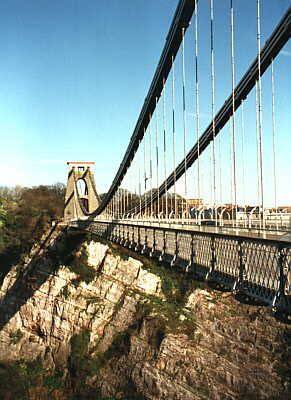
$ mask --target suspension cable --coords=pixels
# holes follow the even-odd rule
[[[117,194],[117,219],[120,219],[120,187],[118,187]]]
[[[167,168],[166,147],[166,110],[165,103],[166,105],[166,100],[165,95],[166,97],[165,88],[165,80],[163,79],[163,125],[163,140],[164,144],[163,148],[164,152],[164,174],[165,186],[166,184],[167,174]],[[165,187],[165,208],[166,208],[165,212],[166,220],[168,217],[168,196],[167,187],[166,185]]]
[[[123,216],[123,212],[124,200],[124,191],[120,185],[119,189],[120,193],[120,218],[124,217]]]
[[[230,0],[230,8],[231,30],[231,63],[232,69],[231,67],[232,75],[232,116],[231,120],[232,124],[232,141],[233,163],[233,193],[234,197],[235,215],[236,220],[237,218],[237,199],[236,176],[236,143],[235,120],[235,92],[234,94],[235,88],[235,67],[234,44],[234,17],[233,0]]]
[[[121,183],[119,187],[119,191],[120,207],[120,218],[122,218],[124,201],[123,190],[121,186]]]
[[[120,189],[118,186],[117,195],[117,219],[120,219]]]
[[[257,0],[257,33],[258,55],[258,117],[259,139],[259,151],[260,173],[260,188],[261,196],[260,200],[262,211],[263,225],[263,229],[265,226],[265,218],[264,203],[263,170],[263,149],[262,126],[262,101],[261,70],[261,44],[260,11],[260,0]]]
[[[246,204],[245,185],[245,133],[244,114],[244,100],[242,100],[241,107],[241,117],[242,137],[242,177],[243,197],[243,201],[245,214],[244,217],[244,224],[246,227]]]
[[[198,202],[200,202],[201,195],[200,170],[200,121],[199,98],[199,87],[198,64],[198,0],[195,0],[195,56],[195,89],[196,111],[196,128],[197,150],[197,190]]]
[[[213,179],[213,199],[215,214],[215,223],[217,226],[217,221],[216,198],[216,160],[215,137],[215,78],[214,55],[214,36],[213,27],[214,19],[213,4],[213,0],[210,0],[210,25],[211,47],[211,71],[212,103],[211,107],[212,111],[212,128],[213,140],[212,145]]]
[[[123,204],[124,202],[123,209],[123,214],[127,213],[126,212],[126,192],[127,194],[126,185],[126,177],[124,177],[124,181],[123,196],[124,200]]]
[[[120,219],[123,218],[123,206],[124,198],[123,194],[124,192],[122,188],[121,189],[121,185],[119,188],[120,204]]]
[[[116,194],[116,219],[118,219],[118,212],[119,208],[118,201],[118,193],[119,189],[117,189]]]
[[[117,211],[118,209],[117,215],[118,213],[117,218],[120,219],[120,210],[121,206],[120,195],[120,187],[119,185],[117,192]]]
[[[118,192],[118,188],[115,194],[115,219],[118,219],[118,198],[117,200]]]
[[[257,169],[257,204],[259,208],[260,206],[260,200],[261,196],[260,191],[260,161],[259,142],[259,111],[258,88],[258,81],[256,81],[256,141]],[[261,218],[260,220],[260,228],[261,226]]]
[[[113,203],[114,215],[114,219],[116,219],[116,204],[117,206],[116,199],[116,193],[118,192],[115,192],[113,198]]]
[[[233,222],[233,216],[234,218],[233,211],[234,211],[232,205],[233,207],[234,199],[234,194],[233,175],[233,144],[232,127],[232,123],[231,118],[230,116],[229,125],[229,132],[230,150],[230,188],[231,206],[231,217]]]
[[[140,219],[141,217],[142,204],[141,193],[141,171],[142,157],[141,150],[140,146],[141,140],[139,140],[139,209]]]
[[[172,129],[173,143],[172,141],[173,149],[173,160],[174,180],[174,210],[175,218],[177,215],[177,209],[176,188],[176,145],[175,118],[175,69],[174,58],[172,55]]]
[[[274,70],[274,61],[272,58],[271,69],[272,93],[272,136],[273,158],[273,168],[274,190],[274,201],[276,217],[276,228],[278,231],[278,220],[277,215],[278,211],[277,202],[277,186],[276,155],[276,130],[275,109],[275,91]]]
[[[147,199],[147,192],[146,194],[147,186],[147,179],[146,162],[146,133],[144,128],[143,144],[144,166],[144,200],[146,205]],[[147,207],[145,207],[144,210],[144,215],[146,218],[147,214]]]
[[[125,192],[125,208],[124,212],[125,216],[127,215],[128,205],[128,198],[129,196],[127,186],[128,188],[128,177],[129,177],[128,173],[125,177],[125,190],[124,188]]]
[[[153,211],[153,193],[152,176],[153,176],[152,171],[152,129],[151,122],[152,116],[150,113],[149,130],[149,150],[150,166],[149,170],[150,188],[150,203],[151,217],[152,219]]]
[[[135,170],[136,180],[134,175],[134,190],[135,198],[134,202],[135,206],[135,213],[137,216],[138,206],[138,172],[138,150],[137,150],[135,156],[134,172]]]
[[[183,138],[184,160],[184,185],[185,207],[185,215],[186,217],[187,205],[187,171],[186,150],[187,129],[186,124],[186,88],[185,67],[185,28],[182,28],[182,82],[183,110]]]
[[[221,142],[221,135],[218,136],[219,154],[219,184],[220,200],[220,204],[222,207],[222,159]]]
[[[121,186],[119,186],[119,219],[123,218],[122,217],[122,195]]]
[[[123,208],[122,212],[124,216],[126,208],[126,187],[125,176],[123,180],[124,181],[124,185],[123,189],[120,190],[122,190],[123,200]]]
[[[160,203],[159,184],[159,156],[158,137],[158,127],[159,129],[158,122],[158,110],[157,106],[158,104],[158,100],[156,97],[156,187],[158,192],[157,193],[157,213],[159,217],[160,209]]]
[[[133,178],[134,180],[133,173],[133,162],[132,164],[129,173],[129,204],[128,211],[133,209],[133,194],[134,188],[132,184],[133,184]],[[134,160],[133,161],[134,163]]]
[[[117,219],[120,219],[120,191],[118,187],[117,192]]]
[[[125,213],[126,205],[126,191],[125,187],[126,189],[125,176],[123,180],[124,184],[124,188],[122,189],[121,187],[121,192],[123,199],[123,206],[122,215],[126,214]]]
[[[127,182],[126,197],[126,214],[129,208],[129,193],[130,179],[129,181],[130,177],[130,176],[128,172],[127,178]]]

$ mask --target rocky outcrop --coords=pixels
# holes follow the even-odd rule
[[[75,393],[86,393],[83,398],[105,398],[165,400],[224,399],[290,399],[290,355],[291,333],[289,327],[270,316],[264,307],[239,303],[231,294],[215,290],[184,275],[133,257],[130,253],[118,253],[116,246],[61,233],[39,257],[24,268],[14,267],[5,278],[0,293],[0,376],[22,359],[27,363],[39,360],[44,375],[49,376],[51,380],[38,377],[37,384],[46,387],[41,392],[56,399],[68,399]],[[48,386],[53,377],[61,384]],[[47,398],[38,393],[36,399]]]

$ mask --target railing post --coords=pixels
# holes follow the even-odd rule
[[[238,239],[237,248],[239,259],[239,275],[237,279],[236,279],[232,289],[233,291],[237,291],[241,289],[243,287],[243,283],[245,276],[246,258],[244,254],[243,247],[243,241]]]
[[[124,228],[122,224],[118,225],[120,226],[120,234],[119,243],[120,245],[124,242],[123,241]]]
[[[196,252],[194,246],[194,236],[195,235],[191,234],[190,251],[190,257],[189,262],[186,267],[186,271],[184,272],[188,273],[189,271],[189,269],[194,272],[195,272],[195,262]]]
[[[110,233],[110,240],[114,242],[115,240],[115,224],[113,221],[112,226],[112,231]]]
[[[122,224],[120,224],[120,235],[119,244],[122,245],[124,240],[124,225]]]
[[[117,237],[116,232],[116,225],[117,224],[113,223],[113,227],[111,237],[113,239],[111,239],[114,243],[116,240],[116,235]]]
[[[166,248],[166,233],[164,229],[162,230],[163,234],[163,246],[161,254],[159,258],[159,261],[162,262],[165,254]]]
[[[215,270],[216,264],[216,259],[215,242],[215,237],[213,236],[211,236],[211,261],[210,269],[206,275],[205,281],[206,279],[206,281],[210,279]]]
[[[156,248],[156,237],[155,232],[156,234],[156,230],[153,226],[152,231],[153,229],[153,246],[150,252],[150,257],[153,258],[154,256],[154,255]]]
[[[147,245],[147,229],[148,228],[144,227],[144,233],[145,231],[144,235],[145,235],[144,239],[144,243],[143,247],[141,251],[141,254],[145,254],[146,253]]]
[[[118,229],[118,233],[116,241],[116,243],[119,243],[121,239],[121,227],[119,223],[117,222]]]
[[[130,226],[126,225],[126,237],[125,241],[124,246],[128,247],[129,245],[129,227]]]
[[[177,260],[178,254],[178,232],[175,232],[175,252],[172,260],[170,265],[172,266],[170,267],[174,267]]]
[[[138,241],[137,245],[135,247],[135,251],[138,252],[140,248],[140,225],[137,226],[138,232],[138,237],[137,241]]]
[[[129,240],[129,228],[128,231],[128,248],[131,249],[133,245],[134,235],[134,227],[131,227],[132,231],[131,240]]]
[[[284,273],[284,265],[286,261],[286,253],[285,248],[279,245],[278,248],[279,255],[278,259],[277,268],[278,272],[279,286],[273,300],[272,305],[273,308],[278,309],[283,308],[282,303],[284,302],[285,296],[285,287],[287,278]]]
[[[118,223],[119,229],[119,233],[118,244],[120,244],[122,239],[122,227],[120,223]]]

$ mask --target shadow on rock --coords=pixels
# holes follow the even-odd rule
[[[41,245],[38,251],[28,265],[17,274],[16,280],[12,286],[7,292],[3,298],[0,305],[0,331],[9,321],[34,294],[46,281],[51,273],[55,271],[61,266],[73,259],[75,250],[81,245],[86,236],[84,233],[73,233],[67,230],[62,231],[51,245],[47,245],[55,228],[53,228]]]

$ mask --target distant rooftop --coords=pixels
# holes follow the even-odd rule
[[[73,164],[77,164],[78,165],[82,164],[89,165],[87,164],[91,165],[95,164],[95,162],[89,161],[69,161],[68,160],[67,165]]]

